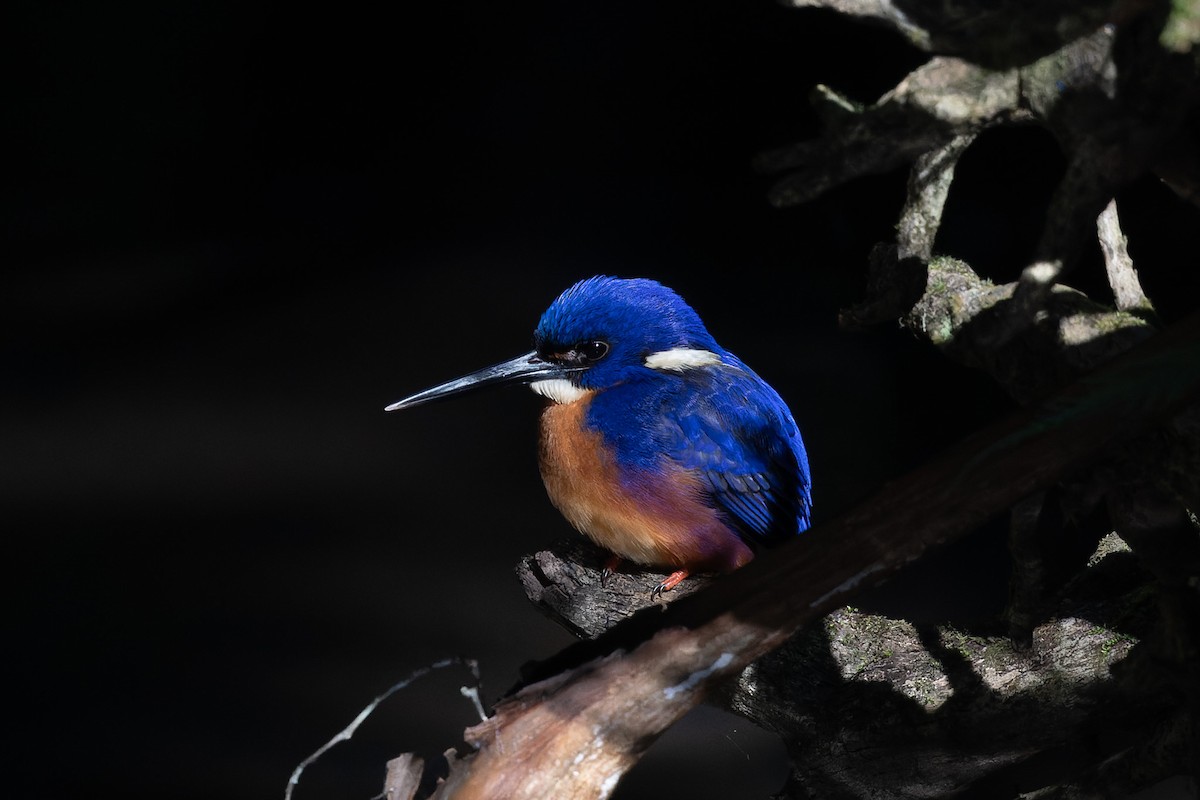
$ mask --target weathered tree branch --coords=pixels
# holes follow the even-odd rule
[[[892,25],[919,47],[938,53],[871,106],[856,104],[825,87],[819,89],[824,130],[821,137],[764,154],[757,163],[763,171],[783,173],[769,195],[780,206],[803,203],[848,180],[918,161],[914,176],[928,171],[948,182],[952,174],[937,163],[958,158],[949,143],[967,141],[986,128],[1017,123],[1035,123],[1053,133],[1067,157],[1067,171],[1053,195],[1037,248],[989,335],[997,347],[1032,324],[1060,278],[1069,273],[1088,244],[1097,219],[1119,189],[1146,173],[1159,174],[1193,203],[1200,180],[1200,158],[1195,147],[1200,88],[1198,56],[1180,50],[1197,44],[1189,32],[1187,4],[1119,2],[1022,4],[961,2],[951,8],[882,0],[798,0],[797,5],[822,6]],[[919,254],[928,259],[935,226],[902,231],[900,261]],[[910,226],[931,217],[918,212],[903,219]],[[918,196],[910,185],[910,211]]]
[[[1108,281],[1113,293],[1117,310],[1129,312],[1144,318],[1154,315],[1153,305],[1145,295],[1127,248],[1127,241],[1121,229],[1115,200],[1109,202],[1097,221],[1098,238],[1103,253]]]
[[[502,701],[489,721],[468,731],[468,740],[477,750],[456,763],[436,797],[538,797],[553,785],[556,798],[605,797],[655,737],[720,684],[789,639],[798,629],[842,605],[859,589],[879,582],[929,549],[968,531],[1021,498],[1049,486],[1066,473],[1194,399],[1200,391],[1200,373],[1190,367],[1200,359],[1200,318],[1157,337],[1036,411],[1023,413],[964,441],[938,460],[885,488],[871,501],[663,610],[636,615],[595,640],[575,645],[531,674],[531,682]],[[1147,382],[1140,377],[1149,374],[1166,383]]]
[[[825,124],[823,137],[761,154],[754,163],[761,172],[787,172],[768,193],[770,201],[781,208],[806,202],[837,186],[864,175],[879,174],[907,164],[961,136],[971,136],[987,127],[1027,118],[1027,113],[1019,106],[1020,84],[1016,70],[997,74],[959,59],[938,57],[921,66],[872,106],[861,105],[824,86],[817,86],[811,101]]]
[[[797,8],[822,7],[892,28],[920,50],[953,55],[996,69],[1024,64],[1041,57],[1106,23],[1122,19],[1138,11],[1138,3],[1101,0],[1082,2],[1075,0],[1051,0],[1039,3],[998,3],[985,0],[958,0],[952,3],[931,4],[901,0],[785,0]]]

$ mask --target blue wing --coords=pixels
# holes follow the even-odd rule
[[[679,396],[686,402],[676,412],[683,438],[674,449],[676,460],[701,476],[717,505],[728,514],[748,543],[772,544],[807,529],[810,521],[811,485],[806,452],[796,423],[784,402],[774,390],[740,362],[733,366],[722,366],[693,376],[706,385]]]
[[[712,503],[726,514],[731,524],[751,547],[776,543],[808,528],[810,519],[811,485],[806,453],[799,431],[785,403],[773,389],[737,359],[727,354],[726,363],[662,377],[621,410],[626,420],[631,411],[640,423],[634,426],[610,426],[610,440],[617,440],[619,453],[630,462],[649,468],[663,453],[699,477]]]

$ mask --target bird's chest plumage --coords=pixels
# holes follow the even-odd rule
[[[707,500],[696,477],[665,457],[654,463],[629,463],[618,454],[610,438],[588,423],[591,395],[573,402],[549,404],[542,413],[539,459],[542,476],[551,501],[574,527],[614,554],[638,563],[666,567],[726,571],[742,565],[753,555]],[[634,429],[623,431],[622,436],[651,435]]]

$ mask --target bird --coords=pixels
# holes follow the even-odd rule
[[[625,561],[670,573],[651,590],[651,598],[660,597],[693,573],[728,573],[748,563],[757,554],[808,529],[811,518],[811,481],[807,452],[793,415],[780,395],[742,361],[717,343],[697,314],[675,291],[651,279],[599,275],[576,282],[549,305],[534,329],[532,352],[424,390],[385,407],[387,412],[405,409],[488,386],[521,382],[545,399],[540,421],[538,463],[549,500],[575,529],[610,554],[602,572],[602,583]]]

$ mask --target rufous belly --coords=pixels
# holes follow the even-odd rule
[[[542,477],[552,503],[574,527],[602,547],[623,558],[645,565],[697,571],[730,572],[753,558],[752,551],[722,519],[718,511],[704,502],[698,480],[684,469],[665,458],[659,470],[642,470],[620,466],[598,432],[584,425],[589,397],[569,403],[547,405],[542,415],[539,459]]]

